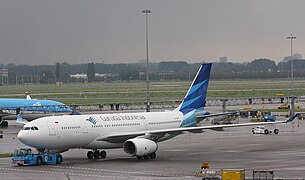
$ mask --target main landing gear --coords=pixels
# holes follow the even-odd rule
[[[155,159],[156,157],[156,152],[155,152],[142,156],[136,156],[138,160],[139,159]]]
[[[88,159],[94,159],[92,158],[97,159],[101,159],[99,158],[103,159],[106,158],[106,151],[103,151],[95,150],[93,151],[88,151],[87,154]]]

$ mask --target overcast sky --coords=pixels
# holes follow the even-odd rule
[[[210,60],[219,61],[219,57],[226,56],[230,62],[240,62],[251,61],[257,58],[268,58],[278,62],[290,54],[290,41],[285,38],[291,33],[297,37],[293,44],[295,53],[299,53],[305,56],[305,0],[299,0],[199,0],[69,0],[0,0],[0,63],[31,64],[53,64],[57,62],[80,63],[96,62],[94,63],[132,63],[146,58],[145,37],[145,15],[140,12],[144,9],[149,9],[153,12],[149,16],[149,57],[151,61],[158,62],[164,60],[185,60],[189,62],[200,62],[204,60]]]

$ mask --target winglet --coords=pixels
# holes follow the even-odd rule
[[[291,117],[287,120],[286,121],[285,123],[288,123],[293,121],[300,113],[299,113],[295,114],[295,115]]]

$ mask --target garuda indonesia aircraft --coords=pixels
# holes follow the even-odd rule
[[[201,119],[212,116],[204,110],[205,103],[209,79],[211,67],[211,64],[202,64],[185,97],[182,102],[175,110],[167,112],[152,112],[130,113],[107,114],[87,115],[71,115],[51,117],[44,117],[28,123],[18,132],[18,137],[21,142],[29,146],[36,148],[41,151],[58,152],[63,152],[73,148],[78,148],[89,149],[87,156],[89,159],[96,158],[105,158],[106,154],[105,149],[122,148],[128,156],[134,156],[140,159],[155,159],[158,146],[158,142],[164,141],[174,137],[186,131],[196,133],[201,132],[205,129],[211,129],[226,128],[240,126],[248,126],[260,124],[274,124],[274,122],[262,123],[252,123],[224,125],[196,126]],[[293,120],[294,117],[285,121],[275,123],[284,123]]]

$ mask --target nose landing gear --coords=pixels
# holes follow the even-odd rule
[[[94,150],[94,152],[92,151],[88,151],[87,154],[88,159],[94,159],[92,158],[97,159],[101,159],[99,158],[103,159],[106,158],[106,151],[104,151]]]

